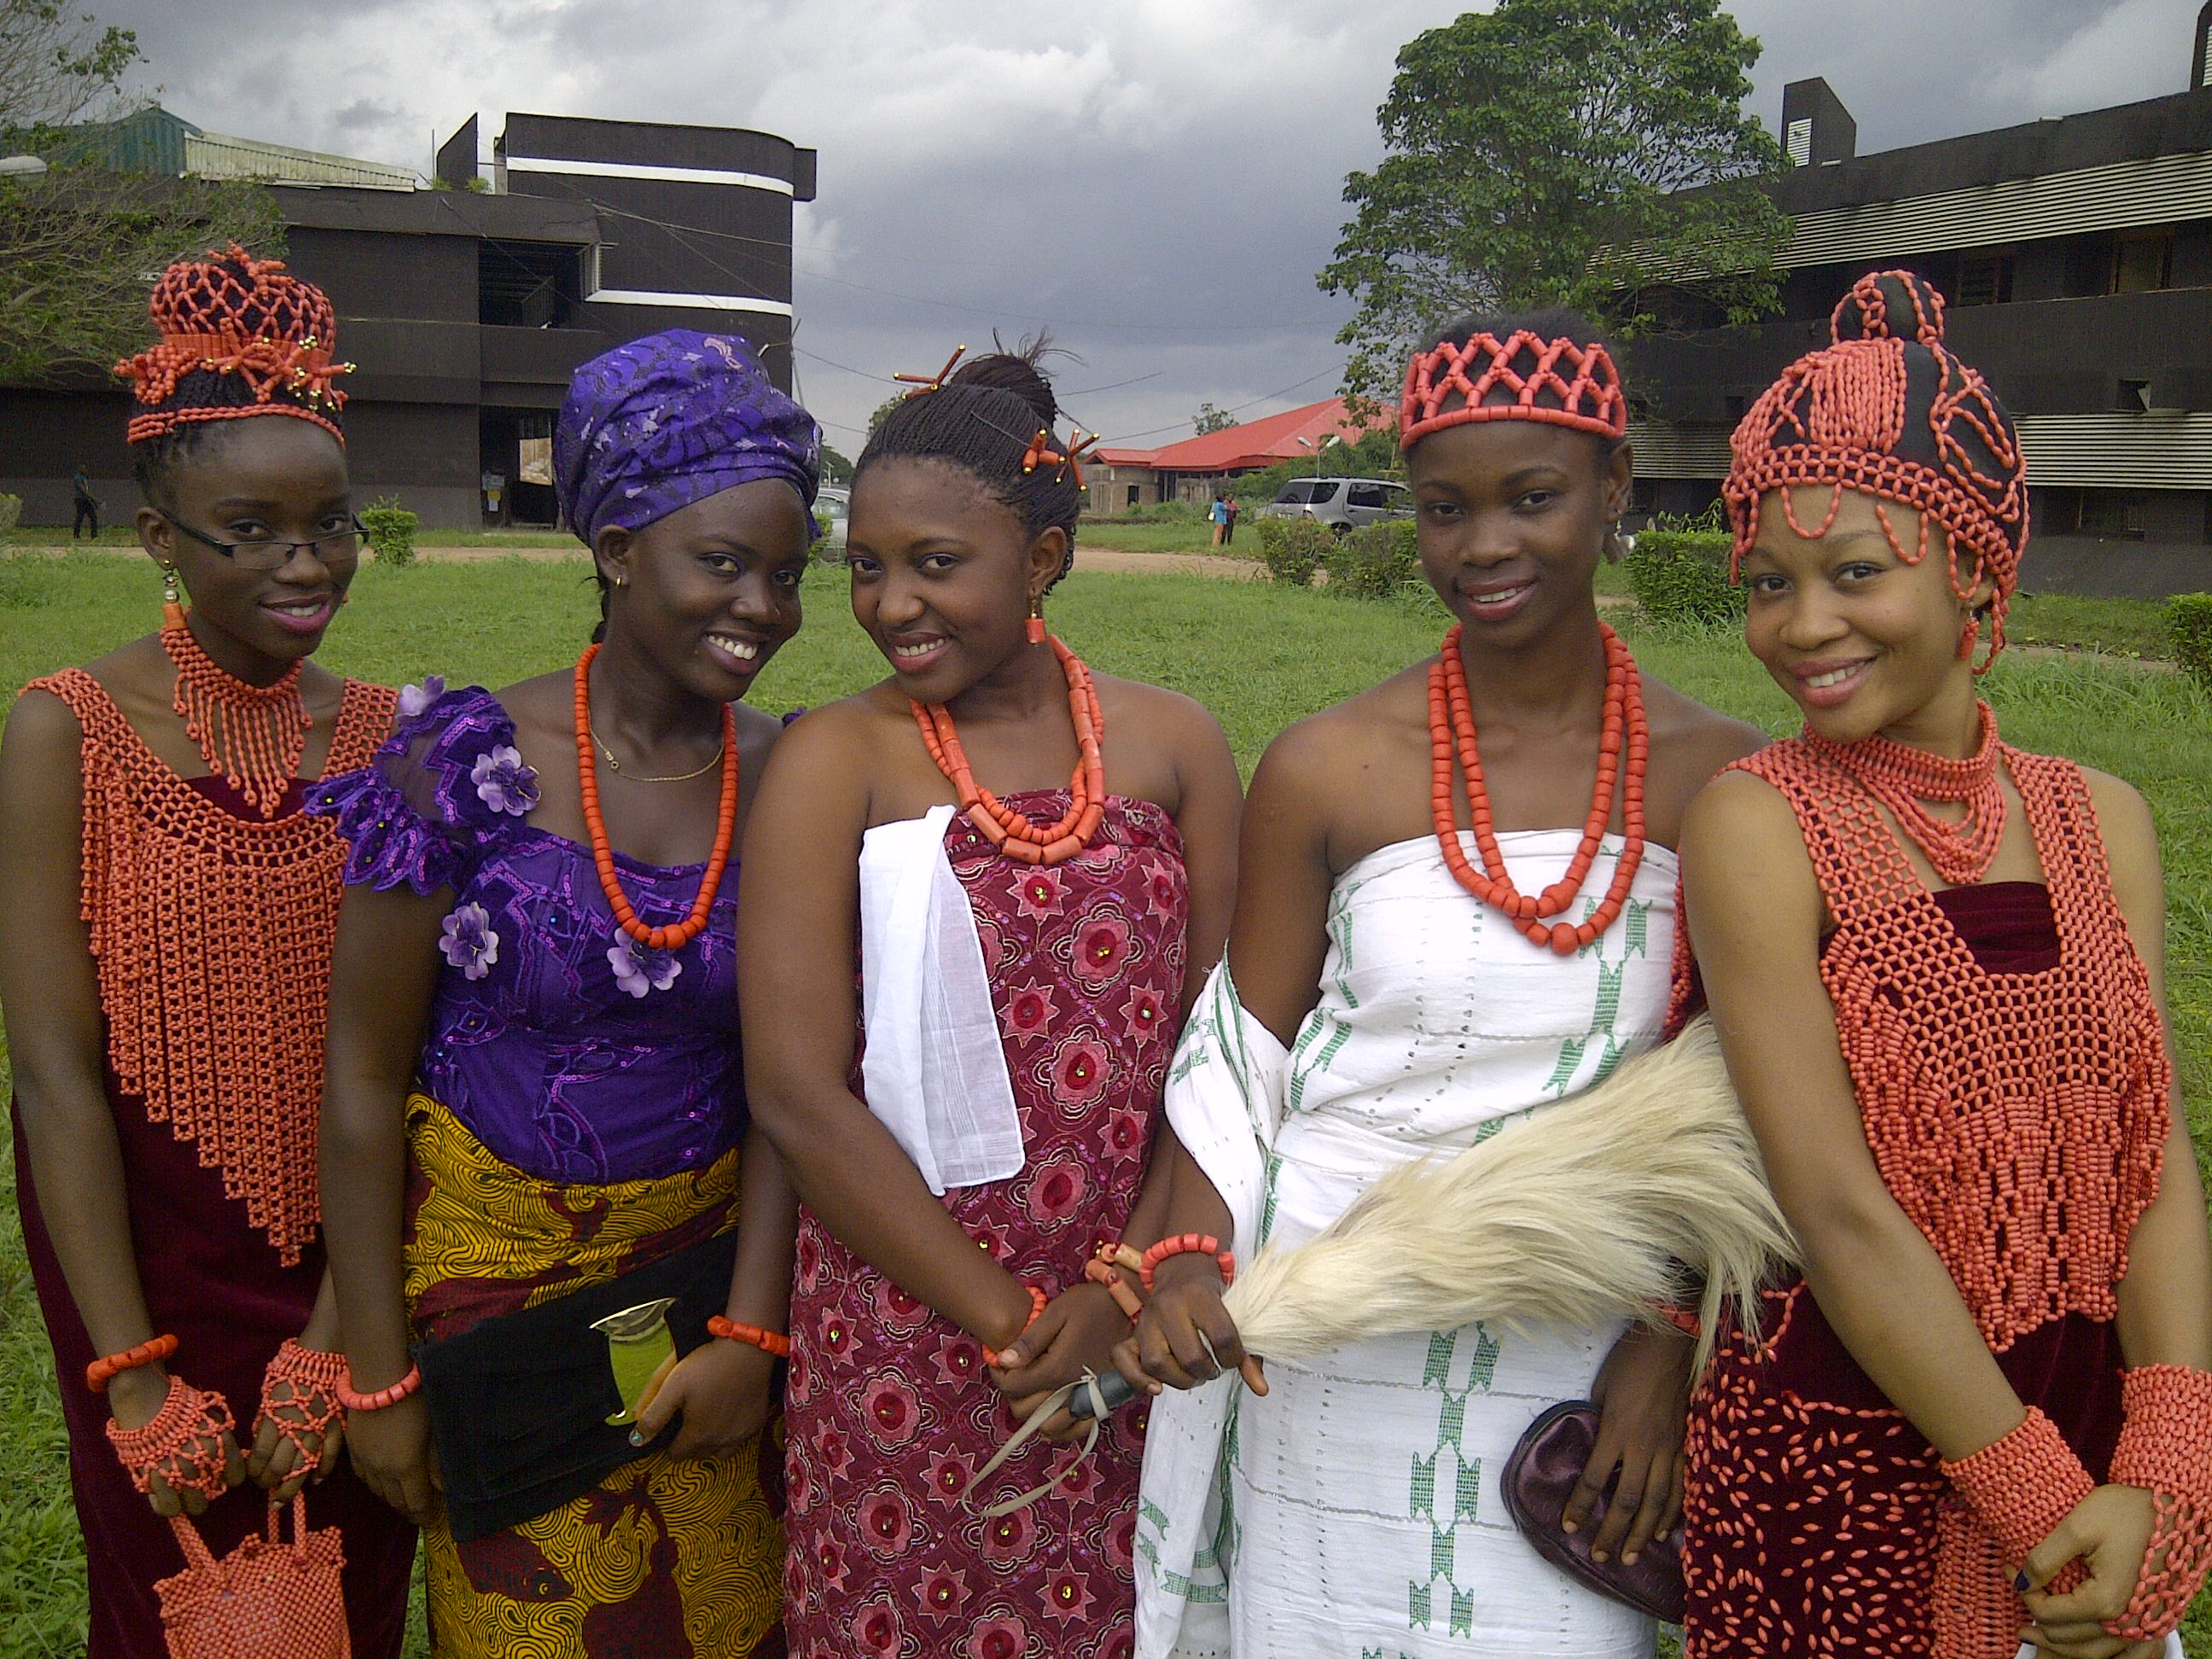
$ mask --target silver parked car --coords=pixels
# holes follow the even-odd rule
[[[849,511],[850,491],[848,487],[824,485],[818,490],[814,509],[817,519],[826,521],[827,526],[815,545],[817,557],[832,563],[842,562],[845,555]]]
[[[1307,515],[1340,534],[1381,520],[1411,517],[1415,507],[1409,487],[1392,481],[1355,477],[1309,477],[1293,479],[1286,483],[1273,501],[1259,509],[1259,517],[1280,519]]]

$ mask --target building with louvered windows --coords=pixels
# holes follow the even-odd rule
[[[550,461],[552,423],[575,367],[613,345],[668,326],[738,333],[750,341],[780,385],[791,386],[793,204],[815,198],[816,153],[772,134],[731,128],[511,113],[487,148],[473,116],[437,151],[435,174],[208,132],[155,106],[92,135],[113,166],[159,174],[257,179],[273,190],[285,225],[287,266],[328,292],[338,316],[340,351],[357,367],[346,379],[349,462],[357,501],[392,496],[434,529],[555,523]],[[115,522],[137,503],[125,435],[129,396],[118,381],[85,373],[35,386],[0,387],[0,490],[23,495],[27,525],[70,522],[70,475],[82,465]]]
[[[1792,220],[1780,317],[1752,329],[1711,329],[1635,343],[1632,378],[1641,406],[1632,426],[1641,508],[1683,514],[1710,506],[1728,467],[1728,434],[1747,406],[1790,360],[1826,340],[1830,309],[1858,275],[1893,266],[1917,270],[1948,297],[1948,343],[1986,376],[2016,417],[2028,465],[2033,532],[2023,580],[2031,589],[2145,595],[2212,588],[2212,72],[2207,67],[2210,4],[2198,21],[2189,91],[2142,102],[1861,156],[1851,115],[1825,80],[1800,81],[1784,88],[1782,132],[1791,170],[1771,190]]]

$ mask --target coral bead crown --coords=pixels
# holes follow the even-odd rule
[[[1790,528],[1808,539],[1826,534],[1848,489],[1875,496],[1885,532],[1900,561],[1916,564],[1928,555],[1931,520],[1948,532],[1950,586],[1960,602],[1972,602],[1984,588],[1992,617],[1992,657],[2002,647],[2004,618],[2029,529],[2026,465],[2013,422],[1981,376],[1947,349],[1942,295],[1912,272],[1887,271],[1860,277],[1834,310],[1831,344],[1797,360],[1756,401],[1731,436],[1732,465],[1723,490],[1735,537],[1731,570],[1737,569],[1756,536],[1760,499],[1776,490]],[[1794,486],[1825,487],[1832,492],[1826,515],[1814,525],[1802,523],[1788,490]],[[1911,508],[1922,515],[1911,546],[1896,532],[1884,502]]]
[[[170,265],[152,290],[148,312],[161,337],[156,344],[117,363],[113,372],[132,382],[140,408],[129,422],[126,436],[132,444],[157,438],[190,422],[279,414],[310,420],[343,442],[341,416],[347,397],[333,382],[354,366],[333,361],[337,320],[331,302],[319,287],[287,274],[282,261],[255,259],[234,243],[227,249]]]
[[[1476,332],[1463,343],[1447,340],[1412,357],[1401,394],[1400,447],[1406,451],[1430,433],[1458,424],[1499,420],[1528,420],[1560,425],[1616,441],[1626,436],[1627,408],[1618,373],[1605,347],[1520,331],[1501,340],[1488,332]]]

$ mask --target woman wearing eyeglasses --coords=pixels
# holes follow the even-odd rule
[[[413,1528],[337,1465],[343,1370],[319,1231],[316,1145],[327,980],[344,846],[329,824],[300,811],[310,781],[363,765],[393,723],[395,693],[328,673],[308,661],[355,576],[361,537],[350,505],[330,304],[319,291],[236,249],[167,271],[149,307],[162,341],[118,367],[137,391],[130,433],[144,499],[137,529],[161,574],[163,626],[94,662],[33,682],[12,709],[0,757],[0,995],[15,1081],[15,1164],[29,1262],[55,1354],[88,1571],[89,1659],[160,1659],[167,1652],[155,1584],[184,1566],[167,1516],[189,1513],[210,1551],[223,1555],[308,1481],[308,1523],[341,1530],[351,1652],[360,1659],[398,1654],[414,1547]]]

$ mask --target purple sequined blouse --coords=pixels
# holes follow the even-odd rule
[[[665,1176],[710,1164],[741,1137],[748,1123],[739,1046],[734,933],[737,863],[728,864],[706,929],[679,951],[652,952],[617,927],[587,848],[526,822],[538,797],[535,771],[515,748],[514,723],[496,698],[479,687],[446,691],[435,680],[403,698],[400,723],[369,766],[314,787],[306,810],[331,817],[350,846],[345,883],[453,895],[438,942],[443,963],[417,1080],[501,1159],[532,1177],[586,1184]],[[623,889],[644,924],[675,924],[688,915],[704,866],[647,866],[616,854]]]

